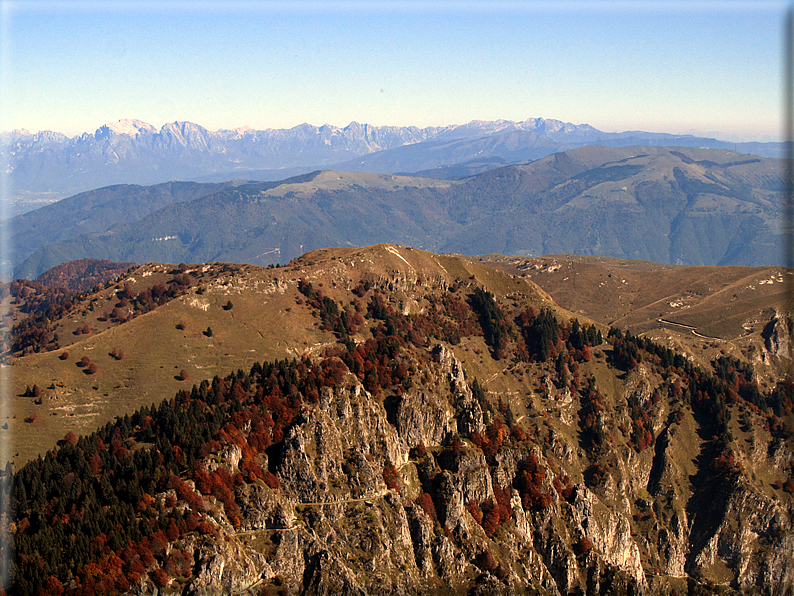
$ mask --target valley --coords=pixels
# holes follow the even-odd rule
[[[34,279],[48,269],[69,261],[89,258],[125,262],[244,262],[261,266],[286,263],[308,251],[330,246],[353,247],[392,242],[441,253],[522,255],[577,254],[685,265],[782,265],[784,228],[779,217],[783,193],[781,161],[718,149],[642,146],[619,148],[588,146],[554,154],[524,165],[509,165],[457,181],[422,177],[321,170],[277,182],[232,181],[221,184],[172,183],[150,187],[110,187],[82,194],[0,223],[0,230],[8,230],[11,248],[4,268],[8,277]]]

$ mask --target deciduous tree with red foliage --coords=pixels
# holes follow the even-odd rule
[[[177,540],[180,534],[179,529],[176,524],[175,520],[172,518],[166,530],[166,536],[169,542],[173,542]]]
[[[582,536],[575,545],[575,549],[578,554],[586,554],[592,547],[592,541],[586,536]]]
[[[467,510],[472,516],[478,524],[482,525],[483,517],[483,513],[476,500],[472,498],[467,505]]]
[[[519,469],[514,483],[520,494],[522,501],[522,505],[525,509],[540,508],[545,508],[550,506],[552,499],[548,491],[541,491],[541,487],[546,475],[545,470],[540,466],[537,458],[533,452],[530,452],[526,458],[519,464]]]
[[[384,466],[383,473],[383,477],[385,482],[388,489],[393,490],[397,490],[399,493],[398,479],[399,481],[399,474],[397,470],[393,464],[389,463]]]
[[[437,519],[437,515],[434,503],[431,495],[423,491],[422,490],[416,500],[416,504],[419,505],[426,514],[433,519]]]
[[[149,574],[152,580],[157,587],[163,588],[169,584],[169,578],[167,572],[159,567]]]
[[[178,549],[174,549],[167,559],[164,569],[169,576],[174,577],[189,577],[191,574],[190,558],[188,553]]]
[[[280,483],[278,477],[273,474],[269,471],[265,471],[264,478],[265,483],[271,488],[275,490],[280,487]]]

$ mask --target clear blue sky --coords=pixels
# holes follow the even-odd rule
[[[0,63],[0,129],[56,130],[72,136],[123,118],[137,118],[159,127],[173,120],[196,122],[212,130],[248,125],[256,129],[287,128],[303,123],[343,126],[354,120],[377,125],[448,125],[475,120],[547,118],[592,125],[604,131],[638,130],[721,134],[722,138],[768,140],[779,134],[782,120],[782,24],[785,2],[644,2],[379,2],[47,2],[2,0],[2,59]]]

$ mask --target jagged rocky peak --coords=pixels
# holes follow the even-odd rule
[[[176,122],[164,124],[159,133],[159,136],[173,140],[180,144],[187,146],[193,146],[197,144],[205,146],[207,141],[207,137],[212,136],[212,133],[200,126],[190,122]]]

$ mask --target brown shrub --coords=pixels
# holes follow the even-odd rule
[[[420,506],[427,515],[433,519],[436,519],[437,516],[435,506],[431,495],[423,491],[422,491],[416,500],[416,504]]]
[[[278,477],[269,471],[265,471],[264,476],[264,480],[267,485],[273,489],[278,489],[280,485],[280,481],[279,481]]]
[[[575,549],[578,554],[584,554],[588,552],[592,547],[592,542],[587,536],[582,536],[575,546]]]
[[[498,564],[493,554],[487,547],[478,557],[478,562],[481,569],[488,572],[493,572],[498,568]]]

